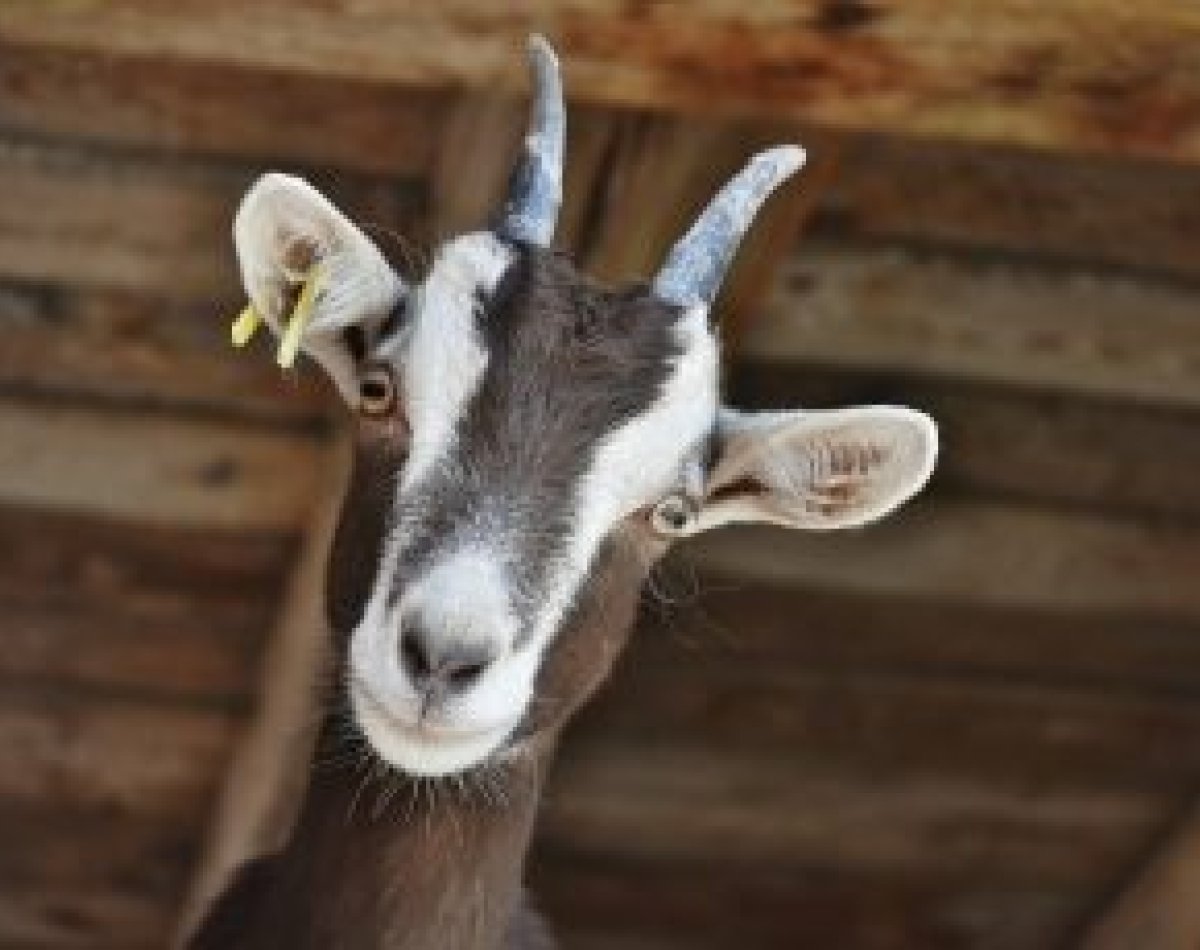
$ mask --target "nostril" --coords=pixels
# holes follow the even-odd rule
[[[402,662],[405,670],[416,683],[421,684],[428,680],[433,673],[433,663],[423,638],[418,631],[410,629],[402,634],[400,649]]]
[[[449,664],[446,673],[448,681],[451,687],[458,691],[464,690],[472,686],[482,675],[488,665],[487,660],[480,658]]]
[[[411,626],[404,630],[400,639],[399,649],[402,666],[416,688],[422,692],[449,693],[462,692],[472,687],[482,676],[494,658],[494,654],[485,647],[464,643],[441,643],[419,626]]]

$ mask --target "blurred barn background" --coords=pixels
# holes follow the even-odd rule
[[[297,624],[338,415],[314,372],[281,377],[266,352],[232,353],[227,321],[241,304],[227,228],[241,191],[264,168],[307,174],[398,255],[483,219],[524,124],[524,35],[535,26],[559,44],[573,105],[563,245],[608,278],[644,277],[711,189],[761,143],[799,139],[812,153],[811,167],[769,206],[724,300],[732,395],[751,406],[897,401],[928,409],[944,426],[945,452],[931,492],[897,521],[847,537],[724,534],[673,567],[613,685],[572,733],[545,807],[532,881],[570,947],[600,950],[831,948],[835,950],[1168,950],[1200,947],[1200,821],[1189,816],[1200,776],[1200,18],[1195,3],[1094,0],[751,0],[534,2],[7,0],[0,4],[0,948],[164,947],[201,860],[228,767],[253,718],[270,644]]]

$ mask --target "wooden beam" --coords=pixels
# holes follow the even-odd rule
[[[320,441],[309,435],[255,430],[236,425],[166,418],[152,414],[109,413],[0,399],[0,502],[63,511],[88,512],[140,522],[205,527],[210,530],[296,531],[303,522],[318,481]]]
[[[1196,278],[1200,270],[1195,249],[1200,243],[1200,176],[1187,166],[1156,162],[1075,160],[1070,157],[1000,146],[898,139],[886,136],[851,136],[843,142],[840,176],[821,207],[821,224],[840,235],[865,240],[958,246],[1024,255],[1034,254],[1051,262],[1102,264],[1154,273]]]
[[[564,945],[576,950],[675,950],[681,946],[701,950],[794,950],[798,947],[837,948],[943,948],[988,947],[997,950],[1029,950],[1060,945],[1059,935],[1078,913],[1080,901],[1072,888],[1053,888],[1031,879],[998,879],[976,869],[966,874],[944,875],[916,868],[877,870],[830,862],[733,862],[717,854],[702,860],[658,859],[652,862],[579,848],[546,844],[533,858],[530,885]]]
[[[1046,608],[1061,611],[1111,611],[1195,620],[1200,617],[1200,593],[1190,581],[1194,553],[1200,538],[1196,528],[994,503],[923,499],[886,522],[859,531],[817,535],[766,528],[735,528],[697,539],[683,552],[693,564],[722,578],[796,586],[950,598],[968,602]]]
[[[783,267],[768,309],[744,340],[743,355],[762,363],[813,362],[834,366],[917,373],[1190,407],[1200,406],[1200,368],[1194,362],[1198,292],[1191,287],[1085,269],[1049,269],[1025,262],[982,259],[965,254],[914,249],[902,245],[874,246],[808,241]]]
[[[1079,950],[1191,950],[1200,944],[1200,839],[1200,807],[1194,807],[1112,902],[1087,929]]]
[[[206,297],[237,302],[241,295],[228,229],[241,194],[262,167],[254,165],[235,166],[60,146],[37,145],[0,135],[0,191],[8,197],[0,207],[0,278],[147,292],[190,300]],[[394,181],[340,176],[336,180],[318,176],[317,183],[356,220],[397,226],[417,218],[414,208],[415,188]]]
[[[229,322],[235,303],[187,301],[176,297],[88,288],[0,283],[0,329],[5,343],[0,349],[0,392],[87,404],[90,409],[108,408],[181,412],[186,415],[314,430],[327,424],[333,401],[317,372],[280,373],[271,357],[254,345],[249,354],[236,354],[229,342]]]
[[[570,4],[536,3],[516,15],[485,0],[455,0],[433,12],[421,7],[335,4],[313,0],[265,7],[224,0],[201,7],[132,0],[46,6],[44,0],[10,0],[0,11],[0,35],[10,46],[137,56],[156,55],[305,74],[395,83],[420,88],[459,86],[522,88],[525,66],[517,52],[530,29],[543,29],[559,41],[573,94],[588,101],[715,113],[768,115],[850,128],[883,128],[917,135],[1026,144],[1069,151],[1094,151],[1193,160],[1200,154],[1200,74],[1190,53],[1200,35],[1200,23],[1190,6],[1166,3],[1117,4],[1086,0],[1034,5],[1016,0],[979,4],[920,0],[903,4],[789,1],[766,8],[705,2],[644,12],[610,0]]]
[[[1200,773],[1200,711],[1185,698],[1196,691],[1196,674],[1169,671],[1170,656],[1191,663],[1196,652],[1149,622],[1095,617],[1061,620],[1048,612],[990,611],[959,604],[944,606],[941,620],[932,598],[915,610],[899,597],[877,599],[874,626],[846,593],[836,598],[806,589],[782,590],[744,584],[735,596],[727,579],[705,578],[706,593],[695,611],[677,612],[672,621],[644,627],[613,680],[573,731],[566,757],[600,746],[650,757],[679,747],[718,761],[741,761],[748,776],[784,758],[800,772],[834,771],[850,780],[891,777],[919,783],[969,783],[978,787],[1043,792],[1082,790],[1161,797],[1162,821]],[[1038,670],[1037,657],[1063,647],[1086,651],[1088,622],[1096,629],[1093,648],[1112,663],[1127,654],[1136,664],[1128,683],[1099,669],[1102,662],[1059,657]],[[962,635],[983,657],[972,663],[968,645],[942,646],[938,641]],[[1128,858],[1145,848],[1144,837],[1129,840]],[[1147,640],[1139,649],[1118,645],[1121,638]],[[919,617],[930,625],[929,631],[912,631]],[[974,635],[962,632],[977,624],[985,629]],[[927,643],[931,657],[917,653]]]
[[[328,641],[324,594],[326,561],[349,473],[349,443],[340,440],[328,452],[301,552],[293,568],[271,636],[262,672],[256,712],[239,744],[235,760],[227,771],[202,858],[197,867],[176,930],[176,943],[182,946],[241,863],[277,848],[288,831],[305,786],[321,706],[318,694]]]
[[[550,843],[651,862],[663,858],[699,860],[717,855],[732,864],[760,861],[848,864],[903,873],[909,867],[971,874],[989,866],[995,874],[1020,874],[1059,886],[1126,857],[1131,846],[1157,828],[1165,804],[1160,796],[1085,788],[1038,791],[1036,796],[947,776],[937,780],[890,774],[888,781],[871,782],[791,756],[756,757],[714,756],[680,736],[670,747],[639,747],[622,741],[576,744],[557,766],[556,778],[541,811],[541,835]],[[971,834],[939,835],[945,828],[971,829]]]
[[[65,695],[83,695],[238,711],[248,708],[253,692],[253,674],[262,653],[262,629],[267,625],[294,549],[293,538],[279,533],[215,530],[207,525],[156,525],[38,509],[0,507],[0,607],[5,618],[0,664],[0,682],[7,687],[35,685]]]
[[[11,44],[0,39],[0,111],[6,131],[28,134],[32,138],[82,141],[107,146],[286,165],[335,166],[352,171],[403,177],[422,175],[429,169],[444,109],[443,97],[372,82],[290,73],[214,61],[198,61],[165,55],[132,56]]]

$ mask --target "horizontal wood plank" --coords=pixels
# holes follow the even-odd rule
[[[0,12],[0,34],[11,46],[174,57],[325,76],[382,81],[427,89],[468,84],[519,89],[525,78],[520,46],[530,29],[546,30],[562,45],[572,94],[587,100],[652,107],[783,116],[851,128],[880,127],[912,134],[1022,143],[1044,147],[1194,159],[1200,151],[1200,73],[1190,55],[1200,23],[1187,6],[1083,0],[1036,6],[1017,0],[982,5],[922,0],[901,5],[832,3],[804,0],[741,8],[718,2],[687,4],[686,17],[672,5],[645,10],[611,0],[594,0],[565,7],[542,1],[514,11],[479,0],[452,0],[433,11],[394,3],[244,3],[162,4],[141,0],[47,6],[40,0],[11,0]]]
[[[110,810],[114,814],[138,816],[149,822],[162,818],[195,821],[205,815],[237,733],[238,718],[230,713],[214,710],[173,708],[137,700],[99,699],[9,684],[0,700],[0,733],[6,753],[6,768],[0,772],[0,812],[8,810],[10,803],[62,802],[64,806]]]
[[[1018,950],[1059,945],[1087,900],[1075,889],[1049,887],[1045,882],[1013,882],[1000,886],[976,875],[941,875],[910,867],[901,875],[813,862],[745,862],[717,855],[702,861],[659,859],[649,862],[544,843],[532,861],[532,890],[566,946],[586,950],[791,950],[797,947],[912,948]]]
[[[810,534],[767,528],[734,528],[691,542],[685,552],[692,563],[724,579],[924,597],[934,596],[975,603],[1038,608],[1061,612],[1111,612],[1194,620],[1200,615],[1200,597],[1189,580],[1198,537],[1194,528],[1165,523],[1110,518],[1054,510],[983,502],[920,500],[887,521],[858,531]]]
[[[970,247],[978,250],[1037,255],[1053,261],[1101,263],[1141,271],[1194,278],[1200,273],[1195,248],[1200,242],[1200,178],[1188,166],[1146,162],[1086,160],[1006,147],[903,140],[878,135],[846,137],[838,177],[822,200],[821,225],[836,233],[867,239]]]
[[[200,826],[196,816],[177,816],[169,820],[138,814],[116,813],[111,809],[80,806],[50,794],[43,802],[23,803],[6,799],[0,809],[0,827],[6,846],[0,853],[0,941],[4,946],[48,950],[67,948],[107,948],[129,950],[164,946],[169,932],[171,912],[185,882],[187,869],[197,847]]]
[[[0,508],[0,609],[6,619],[0,634],[0,679],[10,684],[37,684],[66,692],[134,695],[167,703],[221,704],[239,708],[251,700],[255,670],[294,546],[289,536],[152,526],[70,514]]]
[[[613,742],[570,751],[559,764],[541,815],[541,833],[548,843],[650,861],[658,859],[702,860],[719,854],[726,861],[795,861],[891,870],[902,875],[907,867],[986,875],[994,882],[1039,880],[1064,885],[1094,876],[1094,869],[1117,866],[1163,825],[1169,803],[1160,796],[1087,789],[1022,791],[945,778],[937,781],[895,776],[869,783],[820,769],[798,757],[777,755],[772,759],[711,755],[698,743],[647,752]]]
[[[1089,270],[1070,271],[897,246],[875,247],[809,242],[783,266],[767,309],[744,340],[741,353],[760,362],[813,361],[829,365],[918,372],[1031,387],[1195,407],[1200,403],[1200,352],[1197,313],[1200,296],[1195,289]]]
[[[313,501],[321,445],[311,436],[141,414],[108,413],[0,400],[0,501],[59,510],[85,511],[133,520],[197,526],[285,531],[297,529]]]
[[[790,609],[792,643],[777,644],[785,634],[752,607],[752,593],[740,599],[742,623],[734,629],[726,612],[714,614],[706,626],[684,624],[690,643],[662,629],[649,630],[572,735],[571,753],[586,756],[596,749],[626,748],[631,756],[653,757],[696,744],[714,761],[743,760],[747,776],[782,759],[818,774],[835,770],[848,784],[903,780],[933,784],[966,782],[1015,794],[1087,790],[1184,796],[1200,778],[1200,711],[1189,692],[1156,693],[1144,685],[1107,688],[1071,671],[1062,657],[1041,678],[1032,673],[1035,645],[991,646],[991,654],[1006,656],[972,665],[888,650],[859,628],[805,617],[803,595],[794,594],[786,605],[777,597],[769,604]],[[954,628],[935,627],[942,636],[954,636]],[[895,628],[883,623],[879,639]],[[821,641],[842,638],[840,648]]]
[[[5,342],[0,351],[0,391],[85,402],[93,406],[108,404],[160,411],[169,410],[300,427],[321,425],[333,409],[334,399],[319,374],[308,367],[293,373],[281,373],[265,346],[238,353],[230,345],[228,324],[233,309],[230,303],[185,301],[161,296],[86,288],[23,284],[0,285],[0,328]]]
[[[0,114],[5,129],[39,138],[77,141],[149,151],[275,163],[332,166],[355,171],[396,176],[423,175],[430,167],[444,104],[441,96],[346,78],[297,74],[220,62],[190,60],[164,55],[127,56],[20,45],[0,39]]]
[[[241,296],[229,229],[240,197],[263,166],[197,162],[121,152],[32,143],[16,136],[0,136],[0,189],[7,197],[0,209],[0,278],[141,291],[193,300],[213,298],[234,304]],[[417,227],[413,188],[386,178],[317,176],[317,183],[356,220],[404,230]]]

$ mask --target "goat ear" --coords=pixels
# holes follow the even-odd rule
[[[695,531],[736,522],[766,522],[799,529],[828,530],[861,526],[884,516],[919,491],[931,475],[937,452],[937,429],[930,417],[901,407],[876,406],[827,411],[747,414],[724,409],[718,426],[719,447],[705,486],[705,501],[697,515]]]
[[[243,283],[255,313],[281,338],[280,363],[289,366],[294,355],[286,349],[295,344],[323,367],[348,402],[357,399],[356,369],[357,355],[349,342],[351,327],[358,327],[367,345],[406,291],[405,285],[370,239],[307,182],[285,174],[271,173],[258,178],[245,195],[234,220],[233,235]],[[305,297],[306,323],[285,337],[285,327],[303,293]]]

